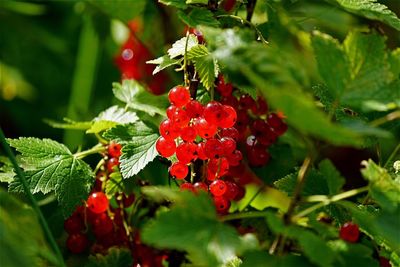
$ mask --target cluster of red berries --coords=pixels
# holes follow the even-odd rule
[[[239,135],[238,131],[234,127],[237,117],[236,111],[231,106],[222,104],[216,101],[212,101],[203,106],[198,100],[191,99],[189,89],[183,86],[177,86],[170,90],[168,97],[171,104],[167,110],[167,114],[168,118],[161,123],[159,128],[161,136],[156,143],[156,148],[160,155],[166,158],[173,156],[175,154],[178,161],[173,163],[169,169],[170,175],[177,179],[182,180],[186,178],[189,174],[189,164],[199,160],[205,162],[204,181],[195,183],[183,183],[180,188],[194,191],[198,189],[210,191],[213,196],[218,212],[223,213],[229,209],[230,205],[230,200],[235,200],[240,190],[234,182],[226,181],[220,179],[228,173],[230,166],[238,166],[242,158],[242,153],[236,149],[236,145]]]
[[[249,94],[242,94],[236,97],[234,93],[235,89],[230,83],[225,83],[223,76],[221,74],[217,81],[217,90],[221,96],[221,103],[232,106],[237,111],[237,120],[235,127],[240,134],[239,139],[242,144],[244,144],[248,162],[251,167],[261,167],[268,163],[270,156],[268,152],[268,147],[277,141],[277,138],[285,133],[287,129],[286,123],[282,120],[283,116],[276,113],[269,112],[267,103],[264,98],[259,95],[256,101]]]
[[[165,86],[168,80],[166,73],[162,71],[154,75],[152,75],[155,66],[145,63],[154,58],[150,51],[137,37],[135,33],[137,27],[134,26],[135,22],[129,23],[131,32],[128,39],[122,46],[119,53],[115,59],[115,61],[122,74],[122,79],[132,79],[137,80],[146,84],[150,92],[156,95],[159,95],[165,92],[166,87]]]

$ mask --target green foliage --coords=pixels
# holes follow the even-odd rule
[[[341,7],[347,11],[370,19],[377,20],[381,21],[387,24],[400,31],[400,20],[395,13],[389,10],[385,5],[381,4],[376,0],[356,0],[358,1],[352,0],[325,0],[328,2],[336,4]]]
[[[92,179],[93,175],[90,166],[80,159],[74,156],[64,145],[49,139],[27,138],[20,138],[18,139],[9,139],[9,144],[21,153],[21,161],[30,189],[33,194],[40,192],[44,194],[51,192],[55,193],[63,211],[65,217],[69,216],[73,211],[87,196],[93,181]],[[19,180],[14,178],[10,185],[9,190],[15,192],[23,192],[21,184]]]
[[[42,231],[36,215],[33,210],[23,203],[0,189],[0,247],[1,245],[0,256],[2,265],[11,267],[24,266],[42,266],[57,265],[57,261],[47,245]],[[21,248],[21,244],[24,244],[23,249]]]
[[[187,14],[182,11],[179,11],[177,15],[178,15],[181,20],[189,26],[192,27],[196,27],[200,25],[215,27],[217,27],[221,24],[219,22],[216,18],[215,19],[213,14],[210,10],[203,8],[194,8],[188,13]]]
[[[183,37],[174,43],[170,49],[168,51],[168,55],[169,55],[171,59],[175,58],[179,56],[184,56],[185,52],[189,52],[192,48],[198,45],[198,41],[195,35],[191,34],[190,33],[187,37]]]
[[[219,70],[218,64],[217,62],[208,51],[208,49],[203,45],[196,45],[188,52],[187,56],[189,60],[193,61],[195,67],[197,71],[200,78],[201,83],[203,84],[206,89],[210,90],[214,84],[215,78],[217,77]]]
[[[171,66],[180,64],[182,60],[183,59],[172,59],[167,55],[165,55],[156,59],[145,62],[148,64],[155,64],[158,66],[154,69],[153,74],[154,75],[164,69]]]
[[[136,0],[132,1],[120,0],[114,0],[111,2],[107,0],[86,0],[95,6],[108,15],[108,16],[122,20],[124,22],[128,22],[133,18],[139,15],[144,11],[146,4],[146,0]]]
[[[89,257],[89,263],[84,266],[87,267],[116,267],[114,266],[123,267],[127,267],[132,265],[132,257],[130,252],[128,249],[118,248],[110,248],[107,253],[106,255],[98,254]]]

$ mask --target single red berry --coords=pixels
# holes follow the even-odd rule
[[[216,159],[210,159],[207,166],[209,171],[214,174],[215,174],[215,177],[221,177],[227,174],[229,170],[229,163],[227,159],[223,157],[222,158]]]
[[[156,144],[156,149],[161,156],[167,158],[173,155],[176,151],[176,146],[175,141],[169,139],[165,139],[165,138],[161,136],[157,141]]]
[[[379,258],[379,262],[381,267],[392,267],[392,265],[388,259],[384,257],[380,256]]]
[[[207,122],[211,123],[210,124],[218,126],[219,125],[221,120],[224,116],[224,109],[222,104],[216,101],[211,101],[205,106],[204,110],[203,115]]]
[[[105,212],[108,209],[109,205],[109,201],[107,197],[104,193],[100,192],[95,192],[90,195],[87,201],[87,205],[89,210],[96,214]]]
[[[178,108],[175,106],[174,105],[170,105],[167,109],[166,111],[167,117],[171,120],[172,120],[173,116],[177,110]]]
[[[65,231],[69,234],[72,234],[79,233],[84,230],[85,227],[84,222],[82,217],[74,213],[73,215],[66,219],[64,223],[64,227]]]
[[[197,132],[195,127],[191,126],[185,126],[181,131],[180,135],[183,141],[190,142],[194,141],[197,135]]]
[[[230,166],[238,166],[243,158],[243,156],[240,150],[235,150],[232,154],[228,155],[227,156],[228,161]]]
[[[188,175],[189,169],[188,171],[188,167],[185,163],[179,162],[175,162],[170,166],[169,171],[170,175],[176,178],[177,179],[183,179]]]
[[[227,189],[227,187],[226,183],[222,180],[216,180],[212,182],[209,187],[210,189],[210,191],[213,195],[218,197],[224,195]]]
[[[113,223],[106,213],[101,213],[94,221],[92,226],[93,231],[96,236],[96,237],[103,236],[113,231]]]
[[[268,163],[269,159],[270,159],[270,155],[263,146],[259,145],[256,145],[250,149],[248,149],[247,153],[249,164],[250,166],[255,167],[259,167],[263,166]]]
[[[237,129],[235,128],[223,128],[222,130],[221,128],[220,135],[222,137],[228,137],[233,139],[237,142],[239,139],[239,133]]]
[[[122,196],[122,201],[125,208],[129,207],[134,203],[135,199],[135,195],[133,193],[127,196],[124,192]]]
[[[214,197],[214,203],[216,207],[217,212],[220,214],[226,214],[230,207],[230,201],[223,197]]]
[[[186,108],[187,115],[191,118],[197,118],[203,115],[204,108],[202,104],[198,101],[196,100],[192,100],[186,105],[185,109]]]
[[[215,138],[210,138],[212,139],[208,139],[205,143],[205,150],[204,150],[207,157],[211,159],[213,158],[217,158],[221,157],[224,153],[224,147],[221,141]]]
[[[236,4],[236,0],[226,0],[224,1],[223,2],[223,6],[224,10],[228,12],[232,10],[235,6]]]
[[[258,95],[257,102],[257,114],[262,115],[267,113],[268,111],[268,105],[264,98],[263,98],[259,96]]]
[[[114,142],[111,142],[108,146],[108,154],[110,157],[114,157],[119,158],[121,154],[121,147],[123,147],[119,144]]]
[[[177,109],[174,114],[173,113],[172,120],[173,124],[180,128],[187,126],[190,120],[190,118],[187,113],[186,110],[181,109]]]
[[[89,243],[88,239],[86,235],[81,233],[70,234],[66,242],[67,247],[71,252],[75,254],[79,254],[85,251]]]
[[[180,185],[180,190],[187,190],[192,192],[196,192],[195,191],[194,185],[188,182],[186,182]]]
[[[240,107],[245,110],[250,110],[256,109],[256,103],[252,97],[250,95],[246,94],[240,97],[239,102]]]
[[[169,119],[167,119],[160,123],[159,131],[161,136],[167,139],[172,139],[172,140],[178,137],[179,135],[179,128]]]
[[[190,93],[187,87],[181,86],[177,86],[173,88],[172,88],[169,93],[168,96],[170,103],[174,105],[179,108],[185,106],[190,100]]]
[[[239,201],[239,200],[243,199],[243,198],[245,194],[245,190],[242,186],[238,186],[238,192],[233,200],[235,201]]]
[[[237,113],[237,120],[235,126],[236,129],[240,132],[244,132],[247,128],[247,127],[250,123],[250,118],[246,111],[242,110],[239,110]]]
[[[202,190],[206,192],[208,192],[208,187],[206,183],[202,182],[196,182],[194,185],[195,190],[197,191]]]
[[[224,149],[224,155],[228,156],[234,152],[236,148],[236,141],[233,139],[229,137],[224,137],[220,139]]]
[[[275,113],[271,113],[268,117],[267,121],[268,123],[276,133],[277,135],[281,135],[285,133],[286,132],[288,127],[287,126],[279,116]]]
[[[235,110],[232,106],[227,105],[223,105],[223,115],[219,122],[219,126],[223,128],[229,128],[234,126],[236,122],[237,118],[237,114]]]
[[[347,222],[340,228],[340,232],[339,235],[341,239],[352,243],[356,243],[358,241],[359,237],[360,234],[358,225],[352,222]]]
[[[238,194],[239,193],[239,189],[236,183],[229,181],[225,181],[226,186],[226,190],[224,194],[223,193],[223,197],[229,200],[234,200],[235,198]]]
[[[265,130],[264,134],[260,135],[257,136],[257,142],[261,144],[261,145],[268,146],[276,142],[277,138],[278,137],[276,132],[270,127],[267,127]]]
[[[197,39],[200,44],[204,43],[204,37],[201,31],[195,28],[189,28],[189,32],[192,34],[194,34],[197,38]]]
[[[177,148],[176,149],[176,157],[179,158],[177,159],[183,163],[188,163],[192,161],[197,159],[197,145],[192,142],[184,142],[180,144],[179,144]]]
[[[196,149],[198,159],[203,160],[209,159],[208,158],[205,153],[205,142],[201,142],[197,144],[197,151]]]
[[[222,75],[219,75],[217,83],[217,90],[221,95],[222,96],[230,96],[232,94],[233,88],[232,84],[230,83],[225,83],[224,79]]]
[[[119,164],[119,159],[114,157],[113,157],[109,159],[108,158],[107,165],[107,169],[109,173],[113,172],[114,170],[113,171],[114,166],[118,166]]]
[[[199,135],[203,138],[208,139],[214,137],[217,131],[217,126],[208,122],[203,118],[198,118],[194,123],[194,125],[196,128]]]
[[[235,96],[231,95],[227,96],[223,96],[220,101],[222,104],[231,106],[235,109],[237,110],[239,106],[239,102]]]

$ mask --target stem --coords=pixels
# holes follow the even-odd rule
[[[245,212],[230,214],[224,216],[219,219],[224,222],[225,221],[235,220],[240,219],[249,218],[253,218],[264,217],[269,213],[265,211],[252,211],[248,212]]]
[[[246,7],[247,11],[247,15],[246,18],[250,23],[253,15],[257,0],[248,0]]]
[[[225,17],[229,18],[234,19],[240,22],[241,24],[250,26],[252,28],[256,31],[258,37],[263,43],[268,44],[270,43],[263,37],[263,36],[259,29],[254,24],[247,20],[240,17],[241,16],[231,15],[218,15],[217,18],[221,18]]]
[[[184,82],[185,86],[188,86],[190,82],[188,77],[187,62],[187,51],[189,36],[189,31],[187,31],[186,34],[185,50],[184,55],[184,64],[183,62],[184,66],[183,65],[184,69]]]
[[[106,151],[106,147],[105,147],[101,144],[97,144],[97,145],[93,147],[90,149],[76,153],[74,155],[75,158],[80,159],[81,159],[89,155],[98,153]]]
[[[386,161],[384,165],[384,168],[387,168],[389,164],[395,156],[396,156],[400,149],[400,143],[399,143],[390,155],[388,159]]]
[[[371,123],[370,121],[370,125],[376,127],[385,123],[389,121],[395,120],[400,118],[400,110],[399,110],[392,112],[386,115],[385,116],[372,121]]]
[[[0,140],[6,153],[10,160],[13,165],[15,171],[22,185],[23,189],[29,200],[33,209],[37,215],[45,235],[52,249],[59,261],[59,265],[63,267],[65,266],[62,254],[61,253],[46,221],[38,205],[29,188],[28,183],[25,176],[23,172],[19,166],[16,159],[7,142],[2,129],[0,126]]]
[[[284,220],[285,224],[289,224],[291,220],[292,215],[300,197],[301,192],[304,186],[306,173],[311,165],[311,158],[308,156],[304,161],[299,171],[297,180],[298,180],[292,199],[289,206],[288,210],[284,216]]]
[[[298,219],[307,215],[318,209],[330,204],[347,198],[352,197],[358,194],[368,191],[369,187],[365,186],[360,188],[354,189],[329,197],[322,195],[311,196],[306,198],[305,197],[305,201],[312,202],[321,202],[308,208],[304,210],[293,216],[293,219]]]

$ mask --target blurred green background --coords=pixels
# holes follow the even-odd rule
[[[143,31],[140,37],[157,58],[165,47],[183,34],[183,25],[179,21],[174,10],[158,4],[156,0],[71,1],[23,1],[1,0],[0,8],[0,124],[8,137],[28,136],[47,137],[62,141],[64,134],[64,130],[54,129],[46,124],[42,119],[50,119],[60,121],[65,117],[81,121],[90,120],[112,103],[111,82],[120,80],[120,74],[114,62],[114,58],[119,51],[121,43],[121,33],[112,18],[118,18],[125,22],[136,16],[141,16]],[[282,1],[284,7],[297,24],[307,32],[316,29],[324,31],[342,40],[349,29],[366,22],[361,19],[318,0],[288,0]],[[392,48],[400,45],[400,37],[395,30],[375,22],[370,25],[384,31],[388,36],[388,46]],[[400,14],[400,0],[395,0],[380,1],[396,13]],[[257,22],[257,16],[252,20]]]

